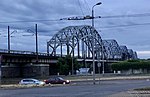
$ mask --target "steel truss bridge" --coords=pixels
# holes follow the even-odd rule
[[[118,44],[116,40],[113,39],[109,40],[103,40],[100,35],[96,30],[96,29],[90,26],[85,25],[83,26],[72,26],[66,27],[62,29],[53,36],[47,43],[47,53],[24,51],[10,50],[0,49],[0,68],[2,68],[2,75],[6,77],[26,77],[38,75],[39,76],[48,76],[52,74],[56,74],[55,67],[59,57],[63,57],[67,55],[69,55],[73,57],[76,57],[79,62],[89,63],[90,64],[93,60],[93,55],[95,58],[95,60],[97,68],[100,67],[99,69],[104,72],[104,70],[108,72],[112,72],[109,69],[109,65],[110,63],[119,62],[123,60],[133,59],[137,59],[137,55],[136,52],[131,49],[129,49],[125,46],[122,46]],[[92,56],[93,49],[95,53],[94,56],[93,54]],[[72,62],[72,72],[73,70],[73,60]],[[102,63],[102,67],[101,64],[98,63]]]
[[[91,58],[93,57],[92,52],[92,46],[94,46],[95,58],[98,60],[104,59],[111,60],[111,59],[116,60],[122,60],[133,59],[137,59],[137,53],[131,49],[129,49],[125,46],[119,45],[116,40],[112,39],[110,40],[103,40],[97,30],[91,26],[85,25],[81,25],[83,26],[69,26],[62,29],[53,36],[47,43],[47,53],[51,55],[51,56],[55,56],[59,55],[62,56],[66,55],[70,55],[74,57],[81,58]],[[93,41],[93,37],[94,39],[94,44]]]

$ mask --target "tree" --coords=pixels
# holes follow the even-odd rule
[[[57,63],[58,67],[58,72],[63,75],[68,75],[69,73],[70,71],[71,73],[72,67],[72,60],[73,62],[74,66],[73,64],[74,68],[74,71],[79,70],[77,69],[81,68],[81,65],[78,63],[76,58],[73,58],[73,61],[72,58],[70,55],[68,55],[64,58],[59,58]]]
[[[67,75],[69,70],[69,66],[67,65],[65,60],[63,58],[59,58],[57,63],[58,67],[58,71],[57,72],[61,73],[59,74]]]

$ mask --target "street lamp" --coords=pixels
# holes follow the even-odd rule
[[[92,33],[92,45],[93,43],[92,47],[93,61],[93,84],[95,84],[95,57],[94,44],[95,43],[94,38],[94,33]],[[92,26],[94,29],[94,7],[103,3],[100,2],[96,4],[92,7]]]
[[[96,4],[92,7],[92,27],[94,27],[94,7],[98,5],[99,5],[103,4],[100,2]]]

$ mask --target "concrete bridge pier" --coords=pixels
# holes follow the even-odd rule
[[[27,64],[7,64],[3,65],[2,63],[2,78],[8,78],[21,77],[25,78],[30,77],[38,77],[49,76],[49,64],[35,64],[29,63]]]
[[[49,64],[35,64],[29,63],[31,64],[27,64],[22,67],[22,71],[23,77],[38,77],[49,76]]]

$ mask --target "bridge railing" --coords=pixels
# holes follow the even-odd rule
[[[6,53],[19,54],[25,54],[36,55],[36,52],[29,51],[25,51],[13,50],[1,49],[0,50],[1,53]],[[49,56],[50,56],[50,54],[44,53],[39,53],[38,51],[38,55]]]
[[[36,55],[37,53],[36,52],[28,51],[24,51],[14,50],[0,49],[0,53],[5,53],[18,54],[25,54]],[[51,54],[38,52],[38,55],[45,56],[53,56]],[[56,54],[56,57],[61,57],[61,54]],[[62,55],[62,57],[65,57],[67,55]]]
[[[0,48],[0,52],[3,53],[8,53],[21,54],[35,54],[35,52],[27,51],[23,51],[13,50],[1,49]]]
[[[24,54],[33,55],[37,55],[36,52],[28,51],[24,51],[12,50],[8,51],[7,49],[0,49],[0,53],[4,53],[8,54],[6,53],[17,54]],[[42,53],[38,52],[38,55],[43,56],[53,56],[50,54],[46,53]],[[108,59],[103,59],[105,60],[114,61],[112,60],[121,61],[122,59],[117,58],[119,59],[115,59],[111,58],[113,59],[110,58]],[[66,57],[66,55],[56,54],[55,58],[56,57]],[[80,59],[85,59],[81,57],[74,56],[75,58]],[[90,59],[92,60],[92,57],[87,57],[85,58],[91,60]],[[97,61],[97,58],[96,59]]]
[[[5,49],[0,49],[0,52],[7,53],[9,51]]]

